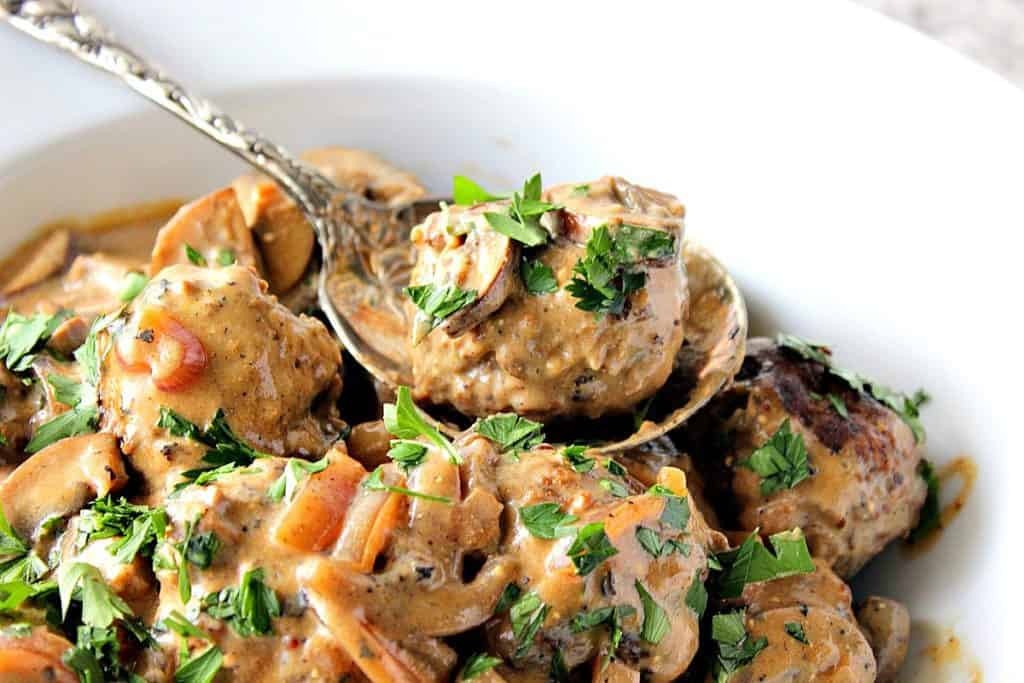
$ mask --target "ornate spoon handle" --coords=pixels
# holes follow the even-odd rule
[[[325,231],[323,220],[329,211],[332,198],[342,190],[314,168],[298,160],[282,148],[223,112],[210,101],[187,90],[146,60],[112,38],[96,19],[78,11],[73,4],[64,0],[0,0],[0,16],[16,28],[42,41],[63,49],[79,59],[116,76],[141,95],[170,112],[263,172],[279,184],[313,222],[323,237]]]

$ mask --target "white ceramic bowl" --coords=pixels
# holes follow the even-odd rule
[[[857,586],[904,599],[918,626],[907,681],[966,680],[977,663],[989,681],[1017,681],[1016,625],[1020,604],[1017,522],[1024,517],[1023,461],[1013,431],[1022,383],[1016,352],[1024,211],[1020,167],[1024,154],[1024,95],[997,77],[881,16],[837,0],[742,1],[663,3],[407,3],[306,3],[94,0],[86,4],[131,44],[253,126],[296,149],[332,143],[366,147],[412,169],[437,191],[446,190],[452,173],[466,173],[494,187],[510,186],[538,168],[550,183],[617,173],[679,194],[689,207],[688,231],[728,263],[747,295],[755,331],[787,330],[831,342],[843,362],[904,390],[925,386],[935,398],[925,411],[929,455],[940,462],[965,452],[977,459],[981,476],[969,504],[933,550],[912,560],[896,549],[870,567]],[[221,184],[240,169],[232,158],[96,72],[7,29],[0,31],[4,124],[0,140],[0,250],[7,251],[41,222],[156,198],[197,194]],[[962,639],[962,653],[937,666],[922,648],[953,633]]]

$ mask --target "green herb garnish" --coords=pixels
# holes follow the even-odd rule
[[[585,473],[592,470],[595,463],[594,459],[584,455],[589,447],[582,445],[571,445],[563,448],[562,454],[574,471],[581,473]]]
[[[144,288],[149,280],[146,276],[141,273],[132,271],[125,275],[121,289],[118,295],[120,301],[124,303],[128,303],[135,299]]]
[[[222,266],[228,266],[236,264],[236,256],[233,250],[226,248],[221,248],[217,254],[217,263]]]
[[[697,571],[694,575],[692,582],[686,594],[684,601],[687,606],[697,614],[698,620],[702,619],[707,607],[709,597],[708,592],[701,578],[701,572]]]
[[[908,543],[914,543],[923,539],[940,526],[941,522],[940,489],[940,480],[936,474],[933,465],[927,460],[923,459],[918,463],[917,472],[924,480],[927,488],[926,498],[919,514],[918,524],[910,532],[907,538]]]
[[[407,473],[424,462],[426,458],[428,450],[425,445],[416,441],[400,439],[391,441],[389,450],[387,454],[390,459],[397,463],[402,471]]]
[[[525,528],[535,537],[545,539],[554,539],[574,535],[575,529],[570,525],[578,520],[577,516],[562,511],[557,503],[548,502],[525,507],[519,509],[519,516]]]
[[[553,293],[558,290],[558,284],[554,272],[551,267],[536,259],[523,258],[520,269],[524,285],[528,293],[532,295],[539,295]]]
[[[313,462],[294,457],[288,459],[282,474],[271,486],[268,491],[268,497],[275,502],[279,502],[283,499],[289,501],[293,499],[301,480],[309,475],[321,472],[326,469],[329,463],[328,456],[324,456],[320,460]]]
[[[245,637],[253,635],[267,635],[273,632],[272,619],[281,616],[280,605],[276,594],[264,581],[264,573],[262,568],[254,568],[245,572],[238,587],[228,587],[204,596],[201,601],[202,609],[215,618],[228,622],[238,635]]]
[[[204,267],[208,265],[207,261],[203,255],[189,244],[185,244],[184,249],[187,257],[190,262],[195,265]]]
[[[415,439],[421,436],[425,437],[445,453],[452,464],[461,464],[462,459],[455,450],[450,441],[424,419],[412,400],[409,388],[405,386],[398,386],[395,404],[385,404],[383,408],[383,419],[388,432],[400,439]]]
[[[473,205],[498,200],[507,199],[509,195],[495,195],[490,193],[474,181],[465,176],[459,175],[453,176],[453,200],[456,205]]]
[[[42,348],[59,325],[71,315],[68,311],[61,311],[53,315],[38,313],[31,316],[24,316],[10,309],[0,329],[0,360],[12,373],[24,373],[30,369],[36,353]]]
[[[627,497],[629,493],[628,489],[622,482],[608,479],[602,479],[597,483],[600,487],[609,493],[614,497],[621,498]]]
[[[718,649],[714,669],[715,683],[726,683],[735,671],[750,663],[768,644],[767,638],[762,637],[751,640],[745,628],[745,612],[740,610],[727,613],[717,614],[712,617],[712,639],[716,642]]]
[[[584,576],[589,574],[607,559],[615,555],[619,552],[611,543],[605,531],[604,522],[592,522],[580,528],[574,541],[567,550],[567,554],[575,567],[577,575]]]
[[[521,596],[510,610],[510,621],[513,633],[518,644],[515,653],[516,658],[522,657],[531,648],[532,644],[550,609],[534,591]]]
[[[550,235],[540,224],[540,217],[546,212],[561,208],[557,205],[541,201],[542,187],[541,175],[537,173],[524,183],[522,194],[517,192],[513,193],[508,213],[485,212],[484,217],[493,229],[527,246],[537,246],[546,243]]]
[[[653,598],[638,578],[635,582],[635,587],[640,597],[643,609],[643,619],[640,636],[642,640],[655,645],[659,644],[670,629],[670,622],[665,611]]]
[[[403,291],[417,307],[420,311],[420,315],[429,323],[430,330],[435,328],[453,314],[471,304],[477,299],[477,293],[473,290],[464,290],[454,285],[444,286],[438,286],[431,284],[425,284],[405,287]]]
[[[531,449],[543,442],[545,435],[543,431],[543,425],[511,413],[500,413],[478,421],[475,426],[475,431],[497,444],[502,452],[518,452]]]
[[[798,641],[804,644],[810,644],[807,638],[802,624],[798,622],[785,622],[784,627],[786,633]]]
[[[757,531],[752,532],[737,549],[718,554],[716,558],[723,568],[718,580],[719,595],[723,598],[733,598],[740,597],[746,584],[772,580],[815,571],[815,566],[809,553],[804,535],[800,529],[795,529],[770,535],[769,540],[775,552],[774,556],[761,542]]]
[[[766,496],[777,491],[792,488],[810,476],[807,451],[801,433],[792,433],[788,417],[767,442],[754,451],[747,459],[740,461],[739,465],[754,471],[761,477],[760,486],[761,495]]]
[[[484,653],[475,653],[468,658],[459,675],[459,680],[466,681],[470,680],[495,667],[502,663],[502,659],[488,655]]]
[[[193,440],[204,445],[208,448],[202,459],[204,467],[187,471],[182,474],[184,480],[175,485],[175,492],[191,484],[205,485],[220,477],[247,467],[258,459],[270,457],[270,455],[251,447],[235,434],[228,423],[222,409],[218,409],[209,426],[202,430],[188,419],[168,408],[161,406],[157,426],[168,430],[172,435]]]
[[[454,505],[454,503],[450,498],[432,495],[423,493],[399,486],[388,485],[383,482],[383,466],[379,466],[360,484],[363,488],[373,491],[386,491],[422,499],[447,505]]]

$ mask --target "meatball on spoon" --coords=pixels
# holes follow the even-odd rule
[[[387,386],[412,385],[414,378],[409,343],[412,322],[405,292],[413,265],[409,237],[412,226],[438,207],[438,202],[424,200],[397,206],[334,183],[323,174],[173,80],[124,45],[112,39],[100,23],[61,0],[26,2],[0,0],[0,16],[14,27],[121,79],[126,85],[228,149],[277,183],[288,197],[294,201],[314,229],[321,250],[317,300],[335,332],[354,359]],[[689,310],[684,343],[674,362],[674,371],[652,403],[656,408],[637,421],[639,427],[608,437],[608,451],[631,447],[657,437],[682,423],[729,381],[742,362],[747,316],[740,292],[723,268],[704,250],[689,243],[683,247],[685,264],[690,271]],[[475,316],[461,316],[450,325],[455,331],[473,326]]]

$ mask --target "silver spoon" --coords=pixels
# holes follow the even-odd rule
[[[360,365],[389,387],[413,384],[407,350],[408,324],[402,289],[407,283],[412,260],[407,235],[412,225],[438,206],[435,198],[396,208],[372,202],[332,182],[317,170],[184,87],[116,40],[95,20],[64,0],[0,0],[0,16],[14,27],[119,78],[132,89],[206,135],[276,182],[303,212],[316,231],[323,259],[318,281],[318,303],[346,349]],[[732,379],[743,359],[747,329],[746,311],[740,292],[723,267],[704,249],[690,242],[684,247],[684,259],[690,275],[690,306],[700,317],[688,316],[686,338],[673,376],[651,404],[654,411],[639,427],[611,437],[601,449],[610,452],[641,445],[680,425]],[[441,424],[449,433],[455,428]]]

